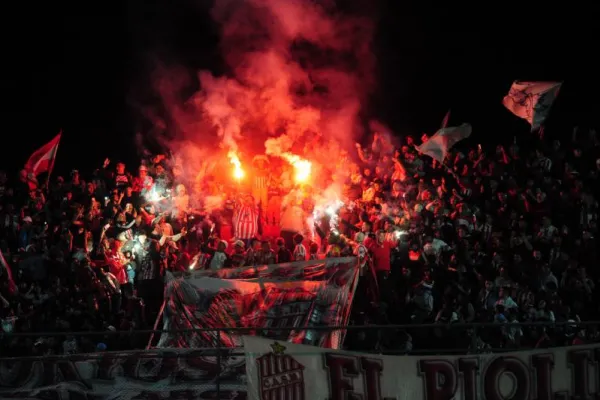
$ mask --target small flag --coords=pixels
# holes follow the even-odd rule
[[[442,122],[440,129],[443,129],[447,127],[449,121],[450,115],[450,110],[448,110],[443,119]]]
[[[508,93],[503,100],[503,105],[516,116],[526,120],[530,123],[532,131],[538,130],[548,116],[550,109],[559,92],[562,82],[528,82],[514,81]]]
[[[34,176],[36,176],[42,173],[51,171],[54,163],[62,133],[61,132],[49,142],[34,152],[29,158],[29,159],[25,165],[25,170]]]
[[[441,129],[437,132],[424,143],[416,148],[420,153],[430,156],[442,164],[449,150],[458,142],[470,136],[472,132],[472,128],[470,124],[463,124],[458,127],[450,127]]]

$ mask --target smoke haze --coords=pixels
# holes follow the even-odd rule
[[[201,171],[208,171],[211,157],[220,157],[232,150],[250,156],[264,153],[276,156],[288,151],[304,153],[314,158],[319,150],[348,149],[362,133],[361,115],[373,85],[374,57],[370,49],[373,30],[373,20],[356,12],[344,12],[329,5],[307,0],[217,0],[211,12],[221,31],[220,50],[226,66],[225,74],[218,76],[206,70],[198,73],[200,89],[189,97],[182,96],[191,84],[185,72],[157,67],[153,82],[164,108],[165,120],[152,122],[158,127],[167,127],[169,138],[165,143],[178,158],[187,180],[196,179]]]

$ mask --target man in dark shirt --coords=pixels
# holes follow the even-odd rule
[[[277,248],[276,257],[276,261],[278,264],[282,263],[286,263],[291,261],[291,252],[286,248],[285,244],[285,240],[282,238],[278,238],[276,241]]]
[[[145,232],[137,236],[137,243],[134,248],[135,257],[137,262],[138,268],[136,275],[138,294],[144,301],[146,308],[147,321],[153,321],[157,314],[162,304],[164,287],[163,282],[163,272],[160,251],[160,245],[159,241],[148,237]]]

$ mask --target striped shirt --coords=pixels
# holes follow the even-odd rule
[[[255,206],[247,206],[243,205],[234,212],[233,221],[232,219],[234,232],[237,239],[250,239],[256,236],[258,232],[258,211]]]
[[[303,244],[299,244],[295,246],[293,253],[293,260],[296,261],[306,261],[306,249],[304,245]]]
[[[268,188],[269,180],[269,176],[267,175],[256,175],[253,181],[253,185],[254,189],[266,189]]]

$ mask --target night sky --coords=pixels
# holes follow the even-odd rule
[[[88,171],[108,156],[114,159],[135,160],[134,133],[143,129],[144,121],[136,107],[155,59],[193,71],[203,68],[218,72],[222,63],[217,46],[219,28],[211,22],[207,0],[162,2],[170,4],[159,6],[137,0],[79,5],[74,8],[58,5],[27,5],[3,14],[2,28],[3,56],[0,74],[3,152],[0,167],[16,173],[31,152],[50,139],[62,128],[64,134],[56,166],[59,173],[65,173],[72,168]],[[378,60],[378,87],[369,106],[370,112],[400,134],[434,133],[448,108],[452,109],[451,124],[470,123],[474,126],[474,141],[512,140],[513,135],[528,135],[528,124],[509,114],[501,105],[501,100],[513,80],[560,80],[565,82],[547,125],[548,135],[569,134],[573,125],[600,127],[598,32],[593,11],[582,9],[572,13],[562,4],[554,10],[536,11],[524,10],[520,4],[512,8],[506,3],[486,2],[479,6],[433,8],[423,2],[380,0],[377,32],[373,48]]]

